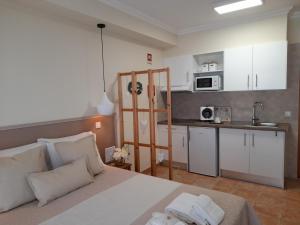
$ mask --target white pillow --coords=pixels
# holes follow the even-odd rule
[[[72,141],[76,141],[88,136],[93,135],[94,135],[95,139],[97,139],[96,138],[95,134],[91,132],[84,132],[76,135],[65,137],[52,139],[44,138],[40,138],[36,141],[38,141],[38,143],[43,143],[47,145],[47,149],[50,159],[52,169],[54,169],[63,165],[64,165],[64,163],[63,161],[57,153],[55,149],[54,144],[60,142]]]
[[[46,149],[46,144],[42,143],[33,143],[31,144],[22,146],[6,149],[0,151],[0,157],[7,157],[16,155],[24,152],[30,150],[34,149],[34,148],[42,146],[44,149],[45,151]]]
[[[38,173],[33,173],[28,176],[28,181],[36,197],[40,201],[38,206],[42,206],[46,204],[50,201],[60,197],[81,187],[93,182],[93,177],[89,173],[87,169],[86,162],[86,158],[80,158],[72,163],[55,169],[51,171],[44,172]]]
[[[22,153],[14,155],[15,156],[0,157],[0,212],[4,212],[23,204],[33,201],[35,197],[27,181],[27,176],[33,172],[39,172],[47,170],[47,166],[45,156],[45,150],[44,146],[40,145],[32,145],[33,149],[25,149],[29,146],[23,148]],[[17,150],[8,151],[3,150],[12,154],[12,152],[17,152]]]
[[[96,141],[94,136],[92,135],[85,137],[80,139],[76,141],[71,141],[55,143],[54,145],[55,149],[59,156],[63,161],[64,164],[69,163],[80,158],[85,157],[87,158],[87,167],[91,174],[92,175],[96,175],[103,171],[104,169],[104,164],[99,154],[98,150],[96,146]]]

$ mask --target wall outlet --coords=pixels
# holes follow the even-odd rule
[[[96,129],[100,129],[102,126],[101,122],[96,122],[95,125]]]
[[[164,160],[166,157],[164,153],[162,152],[161,151],[158,155],[158,161],[160,162],[164,161]]]
[[[105,163],[107,163],[113,161],[113,154],[115,150],[115,146],[110,146],[112,147],[105,148]]]
[[[290,118],[292,114],[291,111],[286,111],[285,110],[284,115],[286,118]]]

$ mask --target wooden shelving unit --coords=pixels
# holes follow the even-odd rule
[[[120,125],[120,135],[121,147],[125,144],[132,145],[134,146],[134,153],[135,171],[140,173],[140,147],[145,147],[150,148],[151,154],[151,175],[156,177],[156,150],[159,149],[168,150],[168,156],[169,180],[173,179],[172,160],[172,145],[171,122],[171,103],[170,80],[170,75],[169,68],[163,68],[161,69],[149,70],[118,73],[118,85],[119,103]],[[168,129],[168,146],[160,146],[156,144],[155,125],[155,113],[167,113]],[[154,76],[161,75],[166,76],[167,84],[167,103],[166,108],[156,109],[154,104],[155,100],[155,91]],[[149,108],[138,108],[137,82],[137,77],[141,75],[148,75],[148,98]],[[149,113],[150,137],[150,143],[139,143],[139,112],[144,112]],[[132,108],[123,108],[123,92],[122,77],[130,75],[132,86]],[[133,141],[125,140],[124,135],[124,112],[133,112]]]

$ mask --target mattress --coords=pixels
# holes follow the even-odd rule
[[[163,212],[165,207],[182,192],[186,192],[196,195],[205,194],[211,197],[225,212],[225,217],[221,225],[261,225],[253,209],[245,199],[229,194],[188,185],[136,173],[112,167],[107,166],[104,172],[95,177],[95,182],[89,185],[79,189],[53,201],[43,207],[37,207],[37,201],[24,205],[5,213],[0,214],[0,225],[144,225],[150,219],[153,212]]]

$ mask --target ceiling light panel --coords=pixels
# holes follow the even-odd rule
[[[219,14],[224,14],[232,12],[249,8],[257,6],[263,5],[263,1],[261,0],[243,0],[241,1],[233,2],[221,5],[218,6],[214,8]]]

